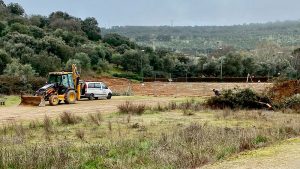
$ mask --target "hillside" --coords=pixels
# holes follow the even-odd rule
[[[110,29],[103,29],[104,34],[107,33],[117,33],[129,37],[138,43],[144,45],[150,45],[161,46],[172,49],[176,49],[183,52],[190,53],[196,53],[194,52],[205,53],[221,45],[228,45],[238,49],[247,50],[255,49],[260,42],[269,41],[274,41],[282,46],[296,46],[300,45],[300,21],[286,21],[284,22],[277,22],[258,24],[251,24],[228,26],[173,26],[175,27],[167,26],[154,27],[136,26],[113,27]]]

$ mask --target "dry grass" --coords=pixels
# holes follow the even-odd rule
[[[53,132],[53,123],[51,119],[46,115],[44,118],[43,123],[44,130],[46,135],[47,135]]]
[[[124,114],[133,114],[142,115],[146,110],[146,105],[144,104],[140,104],[136,105],[128,101],[126,101],[126,102],[118,106],[119,112],[119,113]]]
[[[97,125],[100,126],[103,120],[103,117],[101,113],[99,112],[95,113],[97,114],[90,114],[89,116],[91,120],[91,122],[92,122]]]
[[[62,124],[67,125],[79,123],[82,119],[80,117],[76,116],[73,114],[69,112],[65,112],[67,111],[63,112],[60,116],[60,119]]]
[[[164,113],[146,113],[141,116],[134,116],[130,113],[122,115],[118,114],[102,114],[98,112],[94,114],[90,114],[85,117],[78,117],[70,113],[63,113],[57,121],[45,116],[44,120],[19,123],[11,123],[4,125],[0,129],[0,168],[71,168],[115,168],[196,168],[225,158],[233,154],[266,146],[285,139],[300,136],[300,114],[284,114],[279,112],[234,110],[227,109],[215,111],[204,109],[197,101],[189,100],[181,103],[171,103],[164,105],[157,105],[156,110],[160,109]],[[181,115],[184,108],[194,113],[192,117]],[[250,121],[252,125],[243,125]]]
[[[85,131],[83,129],[80,129],[76,130],[76,134],[75,132],[76,137],[83,141],[85,138]]]

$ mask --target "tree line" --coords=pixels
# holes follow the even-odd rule
[[[0,75],[13,76],[25,80],[31,77],[45,77],[50,71],[70,70],[72,64],[77,64],[81,71],[88,76],[93,76],[99,74],[107,74],[115,76],[134,77],[151,77],[155,76],[168,77],[220,77],[222,67],[222,76],[231,76],[236,77],[251,74],[257,76],[276,76],[283,75],[291,77],[297,76],[297,69],[299,72],[299,64],[298,60],[299,50],[292,51],[272,41],[263,41],[255,51],[243,50],[221,43],[204,53],[187,54],[169,48],[148,46],[139,44],[126,37],[116,33],[107,33],[103,35],[103,28],[101,29],[96,19],[92,17],[81,19],[64,12],[58,11],[52,13],[48,16],[34,15],[27,16],[22,6],[16,3],[6,4],[0,0]],[[168,35],[160,37],[161,41],[169,41]]]

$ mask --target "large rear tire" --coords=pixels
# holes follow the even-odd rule
[[[57,95],[52,95],[51,97],[50,95],[49,102],[51,106],[55,106],[59,104],[59,99]]]
[[[75,91],[71,90],[69,91],[68,91],[66,95],[65,102],[67,104],[75,104],[76,102],[76,95]]]

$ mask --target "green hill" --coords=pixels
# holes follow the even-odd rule
[[[117,33],[131,38],[139,44],[153,46],[153,45],[172,49],[176,49],[182,52],[189,53],[196,53],[194,52],[205,53],[213,49],[220,45],[225,45],[232,46],[237,49],[248,50],[255,49],[259,43],[266,41],[274,41],[282,46],[300,46],[300,21],[286,21],[284,22],[280,22],[257,24],[251,24],[228,26],[177,26],[173,27],[167,26],[160,26],[156,27],[146,26],[135,26],[113,27],[110,29],[103,29],[103,33]]]

